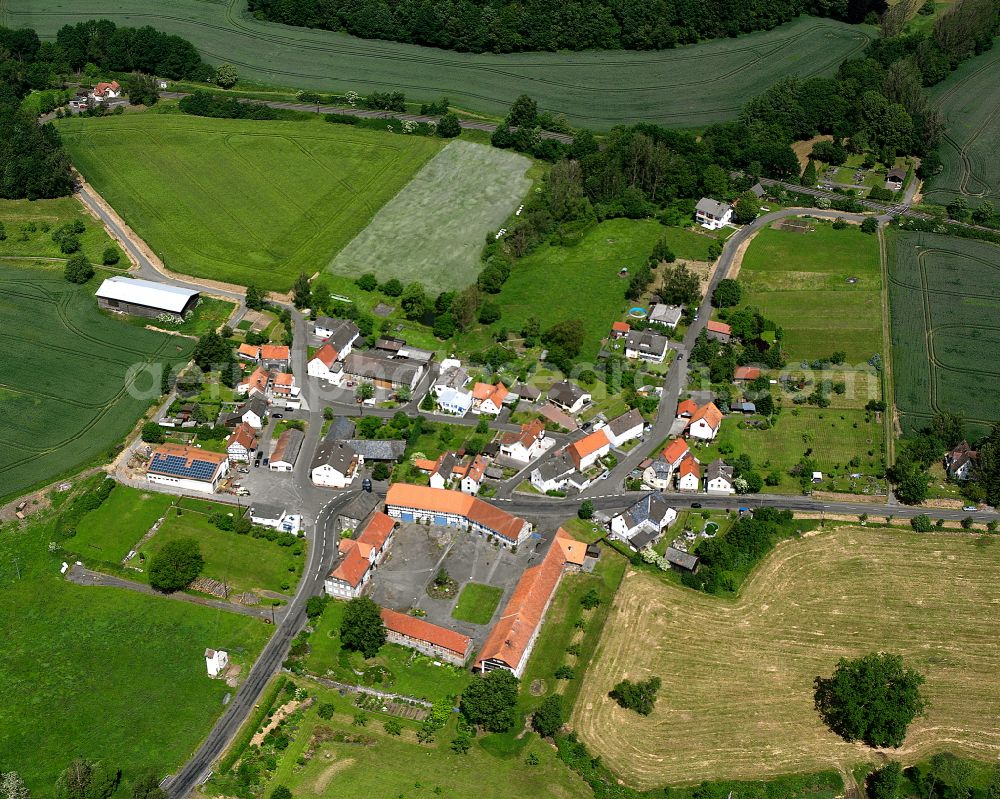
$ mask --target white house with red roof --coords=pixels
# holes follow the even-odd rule
[[[503,408],[503,403],[509,392],[505,385],[499,382],[494,385],[476,382],[473,391],[473,404],[472,409],[473,413],[497,416]]]
[[[695,492],[700,490],[701,486],[701,472],[699,462],[694,457],[689,454],[682,461],[678,469],[678,480],[677,484],[678,490],[682,491]]]
[[[121,85],[115,80],[109,82],[100,82],[94,87],[92,95],[96,103],[100,103],[119,98],[122,93]]]
[[[718,433],[723,419],[723,414],[714,403],[710,402],[702,406],[692,415],[687,427],[687,432],[690,437],[706,441],[714,439]]]
[[[245,375],[236,386],[236,392],[238,395],[259,396],[263,398],[268,398],[271,381],[271,376],[267,369],[259,366],[251,372]]]
[[[255,429],[248,424],[240,422],[226,442],[227,452],[231,460],[248,463],[257,447]]]
[[[329,596],[350,599],[360,596],[369,582],[374,570],[383,560],[391,544],[396,523],[391,517],[381,512],[375,512],[363,525],[360,534],[353,538],[341,539],[339,546],[339,557],[324,584],[324,589]]]
[[[301,403],[300,388],[296,385],[294,375],[288,372],[279,372],[273,375],[270,391],[270,398],[276,406],[292,410],[298,410]]]
[[[553,439],[547,438],[544,423],[537,419],[531,422],[522,424],[519,432],[505,432],[500,437],[500,454],[515,461],[526,464],[537,458],[545,452],[555,443]]]
[[[567,448],[567,453],[578,471],[582,472],[588,469],[600,458],[608,454],[611,443],[603,428],[593,432],[583,438],[576,441]]]

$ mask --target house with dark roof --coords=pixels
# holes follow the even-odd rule
[[[673,547],[667,547],[664,553],[665,558],[676,571],[697,573],[699,563],[698,557]]]
[[[631,359],[654,363],[662,363],[665,358],[669,348],[669,340],[665,337],[650,330],[631,330],[626,337],[625,357]]]
[[[334,416],[324,436],[324,441],[337,441],[350,439],[354,437],[355,431],[355,424],[349,417],[341,416]]]
[[[544,493],[551,491],[560,491],[565,489],[573,477],[577,474],[575,465],[566,454],[548,458],[540,462],[530,473],[530,483],[538,491]]]
[[[564,380],[552,384],[548,391],[548,400],[572,415],[577,412],[587,403],[591,401],[591,395],[570,381]]]
[[[725,494],[731,494],[735,493],[734,482],[734,469],[719,458],[708,464],[705,471],[706,490],[708,493]]]
[[[633,409],[614,419],[602,429],[613,447],[619,447],[631,440],[641,438],[645,425],[645,421],[638,409]]]
[[[979,454],[964,440],[958,445],[944,456],[944,465],[947,475],[954,480],[963,481],[968,480],[972,469]]]
[[[310,469],[310,478],[315,485],[333,488],[344,488],[350,485],[355,478],[363,460],[351,446],[346,442],[334,440],[323,440],[317,448]]]
[[[732,221],[733,208],[726,203],[717,201],[711,198],[703,197],[698,201],[695,211],[695,219],[698,224],[707,229],[713,230],[721,228]]]
[[[337,524],[337,530],[352,530],[358,527],[378,506],[380,501],[378,497],[372,492],[362,491],[341,508],[338,515]]]
[[[404,455],[407,441],[399,439],[354,439],[344,440],[344,443],[350,447],[361,457],[362,461],[381,461],[388,462],[400,460]]]
[[[659,493],[648,493],[623,512],[612,517],[610,527],[612,537],[628,543],[637,551],[657,541],[663,532],[676,517],[677,513]],[[641,532],[649,535],[640,536]]]
[[[662,455],[654,460],[653,460],[644,467],[642,477],[642,483],[650,488],[663,491],[669,488],[673,472],[671,465]]]
[[[351,352],[344,361],[344,376],[354,382],[372,382],[378,389],[395,390],[404,387],[414,389],[423,375],[426,366],[424,362],[396,356],[393,351],[379,350],[371,350],[364,352]]]
[[[898,191],[902,189],[907,173],[906,168],[894,167],[888,170],[885,188],[894,191]]]
[[[262,430],[264,420],[267,414],[267,403],[264,397],[256,395],[238,405],[234,411],[221,417],[221,423],[227,427],[235,427],[241,423],[247,424],[257,431]]]
[[[287,472],[293,470],[304,440],[304,432],[294,428],[288,428],[280,434],[270,456],[269,463],[269,469],[273,471],[283,471]]]

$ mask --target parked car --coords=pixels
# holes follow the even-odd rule
[[[690,507],[693,509],[698,509],[702,508],[702,504],[698,502],[693,502]]]
[[[263,467],[264,466],[268,466],[269,462],[269,458],[265,457],[262,462]]]
[[[271,416],[272,419],[281,419],[283,418],[283,414],[279,413],[272,413]]]
[[[962,510],[967,512],[976,511],[979,509],[976,505],[967,505],[962,507]]]

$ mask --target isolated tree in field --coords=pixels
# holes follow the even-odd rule
[[[538,107],[536,101],[527,95],[521,95],[516,98],[506,118],[507,125],[514,127],[532,127],[536,124],[538,115]]]
[[[283,785],[277,785],[271,792],[270,799],[292,799],[292,793],[289,788]]]
[[[660,239],[654,246],[648,260],[650,266],[655,266],[662,262],[668,263],[672,263],[676,261],[676,256],[665,239]]]
[[[510,672],[502,669],[489,672],[480,679],[474,679],[462,694],[460,708],[468,723],[492,732],[505,732],[513,727],[515,719],[514,711],[517,699],[518,679]]]
[[[399,297],[403,292],[403,285],[397,278],[391,278],[380,286],[383,293],[390,297]]]
[[[55,792],[57,799],[108,799],[117,789],[120,779],[120,770],[100,762],[92,762],[78,757],[60,774],[56,781]]]
[[[870,773],[865,781],[865,791],[869,799],[897,799],[902,773],[901,765],[895,761],[890,761],[884,766]]]
[[[594,513],[594,504],[592,500],[586,499],[581,504],[578,510],[578,517],[583,520],[588,520],[592,518]]]
[[[300,273],[293,287],[293,302],[296,308],[301,309],[309,306],[312,301],[310,284],[308,275],[304,273]]]
[[[118,248],[114,246],[109,246],[103,251],[102,258],[102,263],[107,266],[113,266],[120,262],[120,254]]]
[[[161,789],[159,784],[160,780],[155,771],[149,770],[143,773],[133,781],[130,787],[130,791],[131,799],[168,799],[167,793]]]
[[[713,292],[711,300],[713,306],[719,308],[731,307],[736,306],[740,302],[742,294],[739,283],[735,280],[726,278],[720,281]]]
[[[9,772],[0,773],[0,799],[30,799],[30,792],[20,775],[14,771]]]
[[[621,707],[633,710],[641,715],[646,716],[651,714],[655,706],[656,694],[662,684],[659,677],[653,676],[644,681],[636,682],[625,680],[618,683],[609,693],[610,698],[614,699]]]
[[[85,283],[93,277],[94,273],[94,269],[87,260],[83,253],[78,252],[69,258],[65,267],[64,274],[65,279],[71,283],[80,284]]]
[[[185,588],[198,577],[204,565],[204,560],[200,552],[198,543],[195,539],[186,537],[167,542],[152,558],[149,569],[150,586],[164,593],[171,593]]]
[[[366,658],[374,657],[386,641],[386,630],[381,618],[379,606],[366,596],[349,601],[345,607],[340,629],[341,647],[351,651],[358,651]]]
[[[911,526],[914,531],[923,533],[930,532],[932,528],[932,523],[930,517],[925,514],[919,514],[911,519]]]
[[[143,442],[157,444],[162,443],[165,439],[163,430],[158,423],[151,421],[144,424],[141,431],[141,437]]]
[[[860,740],[872,747],[899,747],[905,738],[907,727],[924,709],[925,703],[920,690],[925,678],[914,670],[905,668],[901,656],[885,653],[873,653],[853,660],[840,659],[831,678],[817,677],[814,682],[815,692],[815,706],[826,724],[835,732],[849,742]]]
[[[532,714],[532,728],[543,737],[551,737],[561,729],[564,719],[561,698],[558,694],[553,694],[545,699]]]
[[[245,302],[247,307],[253,310],[262,310],[266,302],[266,294],[256,285],[251,284],[246,287]]]
[[[748,224],[754,221],[760,213],[760,202],[756,195],[750,191],[746,191],[739,196],[738,201],[734,209],[734,221],[738,224]]]
[[[233,87],[238,82],[238,74],[236,69],[232,64],[226,63],[222,63],[216,70],[214,78],[216,85],[226,89]]]
[[[453,113],[447,113],[438,120],[437,131],[437,135],[444,138],[453,138],[461,135],[461,127],[457,115]]]

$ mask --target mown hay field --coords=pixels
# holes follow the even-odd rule
[[[1000,420],[1000,408],[996,399],[1000,384],[1000,367],[996,361],[1000,346],[1000,323],[996,311],[1000,298],[1000,247],[989,243],[925,233],[893,232],[889,236],[889,281],[895,397],[904,431],[922,427],[937,410],[960,413],[980,433],[985,433],[992,424]]]
[[[932,91],[932,98],[945,118],[947,129],[939,152],[943,163],[942,171],[932,179],[924,198],[931,202],[946,205],[957,197],[964,197],[971,208],[986,200],[995,204],[1000,202],[1000,167],[995,156],[1000,149],[1000,52],[994,49],[963,63],[955,72]]]
[[[377,274],[381,281],[395,276],[404,283],[419,281],[432,291],[457,290],[475,282],[480,266],[480,256],[485,238],[515,212],[532,184],[526,175],[532,161],[515,153],[469,142],[453,141],[426,164],[400,192],[378,211],[370,224],[343,249],[330,265],[331,273],[353,278],[368,272]]]
[[[695,127],[734,117],[744,102],[786,75],[823,75],[832,73],[845,57],[859,55],[875,32],[872,28],[848,25],[831,20],[802,17],[773,30],[658,52],[527,53],[506,55],[464,54],[391,42],[359,39],[344,34],[285,26],[257,20],[247,15],[245,0],[174,0],[168,6],[149,0],[117,0],[113,4],[84,0],[55,7],[40,0],[4,0],[0,20],[13,27],[28,26],[51,38],[63,24],[104,17],[119,24],[152,26],[188,38],[210,62],[232,62],[244,78],[272,85],[336,92],[400,90],[420,102],[447,95],[455,105],[501,116],[516,96],[528,92],[547,110],[565,113],[572,123],[603,130],[620,123],[647,121],[678,127]]]
[[[439,141],[423,137],[407,137],[323,123],[319,118],[301,122],[228,120],[153,113],[101,118],[60,120],[59,128],[76,167],[172,270],[195,276],[286,292],[300,272],[315,273],[339,252],[442,146]]]
[[[872,355],[881,351],[881,281],[878,242],[875,236],[861,233],[856,225],[835,231],[829,223],[810,219],[813,230],[804,233],[784,228],[767,227],[757,234],[744,255],[738,278],[744,290],[743,304],[758,307],[762,314],[783,328],[783,346],[790,363],[828,358],[836,349],[845,352],[848,366],[863,365]]]
[[[188,359],[194,343],[188,339],[154,332],[120,322],[99,312],[90,289],[65,282],[61,266],[13,266],[0,262],[0,324],[4,341],[4,370],[0,378],[0,495],[13,495],[99,457],[123,437],[159,394],[159,365],[171,366]]]
[[[863,744],[848,744],[824,727],[813,707],[812,682],[817,675],[830,675],[838,659],[880,650],[897,653],[925,676],[928,711],[912,724],[902,747],[886,753],[909,764],[941,748],[986,761],[1000,757],[1000,684],[994,679],[1000,660],[995,644],[1000,632],[1000,542],[986,535],[920,535],[904,531],[847,527],[783,543],[754,573],[735,602],[704,595],[648,573],[630,572],[619,591],[595,660],[587,672],[572,724],[586,744],[626,781],[644,787],[731,778],[754,779],[835,767],[845,774],[857,763],[875,757]],[[654,711],[648,718],[621,708],[606,694],[622,678],[640,679],[657,674],[663,681]]]

